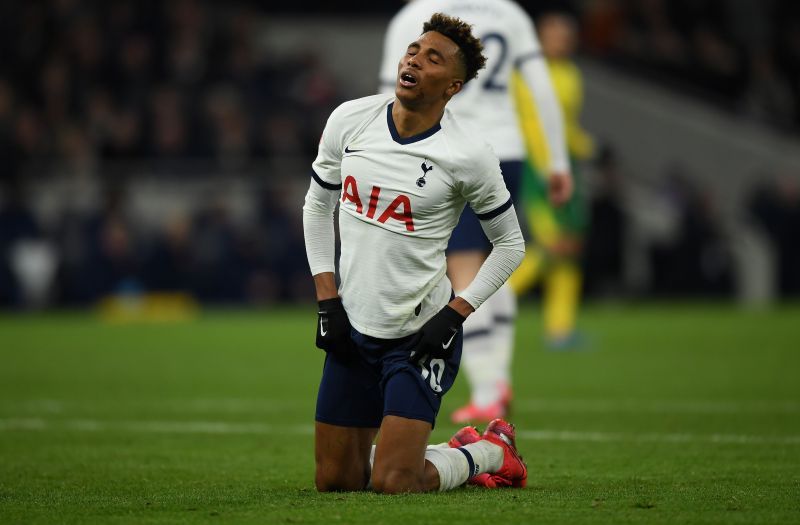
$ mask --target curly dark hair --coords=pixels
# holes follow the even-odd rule
[[[483,46],[480,40],[472,34],[472,26],[456,17],[451,17],[441,13],[435,13],[428,22],[423,24],[423,33],[435,31],[447,37],[459,47],[459,54],[465,69],[465,83],[477,77],[479,70],[485,68],[486,58],[483,54]]]

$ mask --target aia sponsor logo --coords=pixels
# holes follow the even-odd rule
[[[378,216],[376,220],[380,223],[385,223],[390,220],[395,220],[404,224],[406,231],[414,232],[414,225],[413,216],[410,199],[407,195],[398,194]],[[341,200],[343,204],[350,202],[355,206],[355,211],[360,214],[364,214],[363,208],[364,208],[360,195],[356,179],[349,174],[344,180]],[[374,219],[377,213],[382,190],[380,186],[372,186],[369,197],[366,215],[367,218]]]

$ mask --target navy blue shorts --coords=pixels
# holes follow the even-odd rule
[[[448,243],[447,252],[480,250],[487,252],[493,247],[486,237],[475,213],[468,204],[464,209]],[[501,169],[505,183],[515,207],[519,208],[518,201],[520,191],[523,162],[519,161],[500,162]]]
[[[379,339],[365,335],[353,329],[351,337],[357,348],[357,354],[345,362],[329,352],[325,360],[316,406],[316,421],[339,426],[375,428],[380,427],[383,417],[390,415],[429,422],[433,426],[441,404],[441,398],[453,385],[459,368],[464,331],[460,329],[454,341],[454,351],[452,357],[446,361],[425,356],[419,361],[409,362],[413,336],[396,339]]]

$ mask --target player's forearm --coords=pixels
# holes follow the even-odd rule
[[[316,295],[317,301],[321,301],[333,298],[338,297],[338,290],[335,281],[334,272],[324,272],[314,275],[313,277],[316,290]]]
[[[481,221],[482,228],[493,245],[492,251],[469,286],[459,296],[476,309],[503,285],[521,263],[525,253],[525,246],[524,241],[513,206],[508,210],[499,216],[487,221]]]
[[[553,88],[545,60],[542,58],[526,61],[521,67],[521,72],[532,93],[545,135],[550,155],[550,171],[569,173],[569,163],[566,143],[565,126],[562,112]]]
[[[459,295],[475,309],[476,309],[502,286],[521,263],[524,256],[524,242],[513,248],[495,246],[471,284]]]
[[[305,246],[310,269],[312,275],[324,273],[333,273],[335,269],[334,257],[335,251],[335,237],[333,215],[338,197],[338,192],[324,189],[312,180],[303,209],[303,222]]]
[[[458,296],[449,302],[449,306],[455,310],[458,313],[465,318],[475,311],[475,308],[467,301],[463,297]]]

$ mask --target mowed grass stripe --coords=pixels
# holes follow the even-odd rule
[[[580,399],[515,399],[513,403],[514,412],[593,413],[625,414],[648,413],[731,415],[748,414],[800,414],[800,402],[776,400],[727,401],[693,400]],[[163,400],[154,401],[144,400],[104,401],[98,400],[64,400],[50,399],[11,401],[0,401],[0,410],[9,412],[66,413],[73,411],[92,411],[119,410],[125,408],[142,408],[157,409],[161,412],[200,412],[219,411],[233,413],[263,413],[282,412],[313,404],[313,396],[306,399],[247,399],[239,398]]]
[[[153,433],[194,434],[270,434],[293,435],[314,435],[314,425],[279,425],[245,422],[199,421],[119,421],[113,422],[87,419],[48,420],[41,418],[0,419],[0,431],[29,430],[54,431],[102,432],[113,431]],[[530,430],[517,432],[520,440],[543,441],[620,442],[692,443],[759,445],[771,444],[782,445],[800,445],[800,435],[783,436],[765,436],[741,434],[712,434],[708,435],[684,433],[649,433],[639,434],[615,432],[596,432],[561,430]]]

